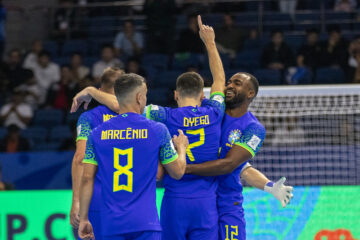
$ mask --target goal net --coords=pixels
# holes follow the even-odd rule
[[[250,161],[252,165],[267,175],[270,179],[275,180],[283,176],[287,176],[288,184],[297,185],[353,185],[360,184],[360,85],[334,85],[332,86],[299,86],[277,87],[261,87],[257,97],[250,106],[250,110],[266,128],[266,137],[263,147],[255,158]]]

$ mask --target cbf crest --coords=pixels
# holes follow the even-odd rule
[[[238,129],[234,129],[236,130],[232,130],[229,135],[228,142],[232,145],[238,140],[239,140],[242,134],[242,132]]]

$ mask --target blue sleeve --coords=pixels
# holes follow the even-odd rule
[[[159,122],[165,123],[167,120],[167,112],[166,108],[156,105],[148,105],[146,108],[146,118],[152,120]]]
[[[210,95],[210,99],[204,99],[202,102],[202,106],[209,106],[216,109],[221,115],[224,115],[225,111],[225,97],[223,93],[219,92],[215,92]]]
[[[88,114],[84,113],[82,114],[81,114],[78,120],[77,125],[77,136],[76,141],[81,140],[87,140],[87,139],[90,134],[92,129],[91,126],[91,122],[89,117]]]
[[[253,123],[255,124],[250,124],[244,131],[241,136],[234,144],[242,147],[249,151],[253,157],[257,154],[261,147],[265,138],[266,132],[265,133],[265,129],[261,124]]]
[[[168,130],[164,124],[159,124],[157,127],[156,131],[158,134],[160,142],[160,162],[164,165],[168,164],[172,162],[178,158],[178,155],[171,138],[170,134]]]
[[[90,133],[90,136],[88,138],[87,145],[86,143],[85,157],[83,161],[81,162],[95,165],[98,165],[95,155],[93,143],[92,136]]]

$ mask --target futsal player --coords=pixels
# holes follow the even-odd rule
[[[82,160],[84,159],[87,139],[91,131],[99,125],[117,115],[117,114],[105,106],[101,105],[81,114],[78,120],[77,127],[76,152],[75,152],[72,163],[72,174],[73,194],[70,215],[70,222],[73,228],[77,229],[79,225],[79,195],[80,181],[83,170]],[[96,175],[94,186],[94,191],[90,205],[89,216],[90,221],[92,222],[96,239],[101,240],[100,210],[101,194],[100,180],[99,175]],[[107,68],[101,77],[101,84],[100,91],[114,95],[114,83],[117,78],[124,73],[121,69],[115,68]]]
[[[225,93],[226,113],[223,120],[222,129],[220,159],[199,164],[194,164],[187,167],[186,173],[204,176],[218,176],[219,184],[217,191],[217,201],[219,217],[219,239],[223,240],[228,239],[246,239],[244,211],[242,205],[243,201],[242,190],[243,188],[239,176],[242,175],[249,180],[259,188],[261,188],[277,197],[285,208],[292,197],[292,187],[287,187],[283,185],[285,178],[280,179],[276,184],[267,180],[267,178],[256,170],[250,167],[247,161],[257,154],[265,138],[265,128],[248,109],[249,105],[257,95],[259,85],[257,79],[249,73],[244,73],[240,72],[231,77],[226,86]],[[256,176],[251,176],[252,171]]]
[[[88,211],[93,191],[94,179],[97,171],[101,179],[102,197],[102,209],[101,213],[103,236],[104,240],[125,240],[129,239],[142,240],[161,239],[161,229],[156,204],[156,178],[159,160],[172,178],[179,179],[183,176],[186,165],[186,148],[188,144],[187,138],[180,129],[179,136],[174,137],[175,149],[169,133],[165,125],[145,118],[141,114],[145,109],[147,89],[144,78],[135,74],[123,74],[115,82],[114,89],[120,108],[119,115],[100,125],[91,132],[87,142],[84,171],[81,182],[80,193],[80,214],[79,237],[84,238],[93,238],[93,231],[92,226],[88,219]]]

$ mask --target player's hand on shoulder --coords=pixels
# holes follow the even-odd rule
[[[75,229],[78,229],[80,221],[79,214],[79,202],[73,202],[71,207],[70,214],[70,222],[71,226]]]
[[[183,131],[179,129],[178,131],[179,133],[178,137],[177,135],[174,135],[173,137],[173,141],[177,150],[179,150],[179,148],[183,148],[186,149],[189,144],[189,142],[187,137],[183,132]]]
[[[73,99],[72,106],[70,112],[72,113],[77,111],[81,105],[83,102],[84,104],[84,109],[88,109],[87,108],[92,99],[91,95],[89,93],[90,88],[92,88],[93,87],[88,87],[84,89],[77,94],[75,96]]]
[[[201,40],[206,44],[204,45],[208,44],[215,43],[215,33],[212,27],[207,25],[203,25],[202,22],[201,16],[199,15],[198,14],[198,19],[199,33]]]
[[[282,207],[286,207],[290,202],[290,201],[293,197],[293,187],[284,185],[284,182],[287,180],[285,179],[287,178],[283,177],[276,182],[275,183],[271,182],[267,183],[265,186],[264,190],[269,193],[273,195],[275,198],[279,200],[282,206]]]
[[[80,221],[79,230],[78,229],[78,234],[81,239],[90,240],[95,240],[95,235],[94,237],[93,229],[91,224],[88,220],[86,221]]]

